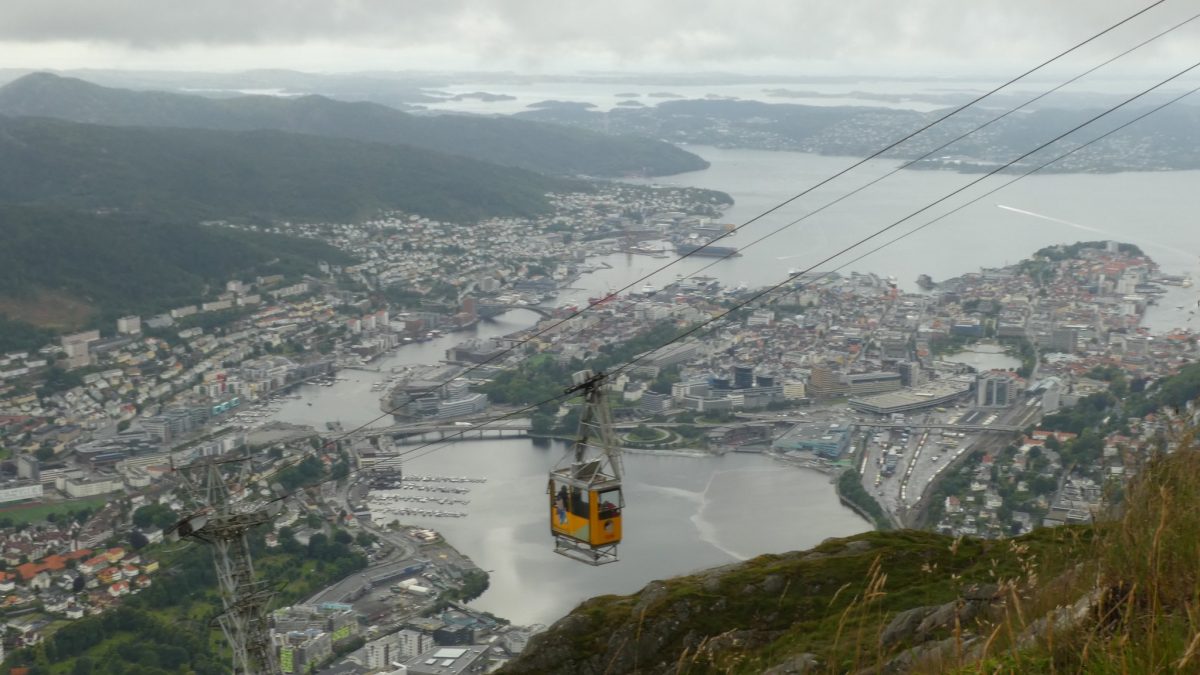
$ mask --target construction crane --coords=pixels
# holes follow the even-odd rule
[[[573,374],[573,386],[565,390],[568,396],[582,394],[583,402],[576,439],[572,447],[549,475],[548,488],[551,532],[555,540],[555,552],[593,566],[617,561],[617,547],[621,539],[623,502],[621,457],[613,434],[611,414],[606,395],[607,385],[604,374],[585,370]]]
[[[231,461],[208,461],[199,468],[202,475],[195,481],[190,480],[186,471],[181,473],[191,490],[195,505],[193,512],[181,520],[171,531],[172,538],[191,539],[212,547],[224,612],[217,619],[233,653],[233,673],[240,675],[275,675],[279,671],[270,634],[266,611],[273,594],[264,581],[256,581],[248,538],[248,532],[274,519],[282,503],[276,499],[265,503],[252,499],[235,499],[222,473],[222,467]]]

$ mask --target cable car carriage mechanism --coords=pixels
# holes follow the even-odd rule
[[[622,510],[624,505],[621,484],[622,474],[621,459],[613,434],[611,412],[607,404],[605,374],[584,370],[573,374],[573,386],[565,391],[569,394],[581,393],[584,399],[576,438],[572,447],[550,473],[548,486],[551,532],[555,540],[555,552],[575,560],[596,566],[617,561],[617,548],[622,536]]]

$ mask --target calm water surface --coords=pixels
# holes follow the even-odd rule
[[[492,573],[492,587],[475,605],[521,623],[553,621],[584,599],[600,593],[630,593],[649,581],[760,554],[809,547],[830,536],[844,536],[868,529],[865,522],[838,504],[827,476],[782,465],[762,456],[732,454],[721,457],[627,456],[626,538],[620,563],[594,569],[552,554],[544,495],[547,470],[562,456],[562,446],[511,440],[458,442],[411,463],[410,472],[488,477],[487,484],[472,486],[467,519],[412,519],[442,531],[450,542]],[[1017,261],[1043,246],[1080,240],[1115,239],[1138,244],[1168,271],[1200,279],[1199,172],[1119,173],[1033,176],[847,268],[896,276],[903,287],[914,288],[917,274],[930,274],[935,280]],[[765,285],[782,280],[791,268],[804,269],[868,233],[912,213],[929,200],[976,178],[951,172],[906,171],[754,247],[749,242],[896,165],[876,161],[864,177],[833,184],[746,228],[729,241],[745,253],[727,261],[688,259],[649,280],[657,287],[711,264],[705,273],[730,284]],[[657,181],[723,190],[738,200],[726,219],[739,224],[856,160],[796,153],[690,147],[713,164],[709,169]],[[347,380],[332,387],[304,386],[301,400],[287,401],[277,419],[320,427],[334,419],[349,428],[377,417],[379,393],[369,389],[383,374],[342,371]],[[623,254],[603,258],[613,267],[585,275],[560,295],[560,302],[579,302],[630,283],[667,261]],[[1156,331],[1188,324],[1188,312],[1175,306],[1194,307],[1200,289],[1172,289],[1147,318]],[[468,334],[452,334],[424,344],[406,346],[379,362],[385,371],[396,364],[434,363]],[[479,326],[476,336],[504,335],[535,323],[535,313],[516,310]],[[1015,359],[994,354],[970,355],[983,367],[1016,367]],[[1067,225],[996,208],[999,203],[1072,223]],[[898,234],[942,212],[935,211],[913,218]]]
[[[1116,240],[1137,244],[1168,273],[1189,274],[1200,282],[1200,198],[1200,171],[1033,175],[863,259],[849,263],[845,270],[896,276],[903,289],[916,290],[915,278],[923,272],[938,280],[1022,260],[1043,246],[1086,240]],[[825,258],[879,229],[917,212],[927,203],[974,180],[979,176],[948,171],[904,171],[757,244],[751,243],[897,166],[897,162],[877,160],[742,229],[727,242],[742,249],[742,256],[714,263],[712,259],[690,258],[656,279],[656,285],[712,264],[705,273],[733,283],[744,282],[753,287],[777,283],[793,269],[829,270],[857,256],[853,253],[819,265]],[[725,220],[742,224],[793,195],[857,162],[854,158],[819,156],[805,153],[723,149],[690,145],[688,149],[711,162],[711,168],[646,182],[724,190],[736,199]],[[1176,306],[1194,307],[1200,288],[1172,289],[1146,319],[1156,331],[1187,324],[1188,315]],[[1009,178],[988,179],[942,205],[917,215],[872,242],[876,246],[913,229]],[[999,204],[1055,219],[1048,220],[1001,209]]]

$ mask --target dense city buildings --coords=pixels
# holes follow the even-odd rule
[[[152,316],[123,316],[111,327],[66,335],[36,350],[0,356],[0,429],[14,469],[0,481],[0,504],[111,503],[75,523],[32,531],[0,530],[6,558],[16,569],[2,582],[13,607],[25,607],[38,592],[49,615],[65,621],[107,610],[152,583],[155,559],[114,552],[120,536],[161,542],[165,523],[138,527],[132,515],[145,506],[182,510],[188,495],[174,468],[256,447],[248,472],[271,478],[314,453],[316,472],[385,465],[409,433],[439,435],[562,392],[561,379],[589,363],[631,363],[610,380],[622,446],[656,451],[763,452],[786,462],[830,472],[856,471],[866,492],[896,525],[924,525],[957,535],[1008,536],[1042,525],[1085,522],[1100,508],[1110,487],[1136,472],[1141,457],[1191,412],[1132,417],[1100,436],[1048,428],[1125,382],[1163,379],[1200,355],[1191,332],[1150,335],[1141,320],[1166,287],[1188,281],[1161,274],[1152,260],[1127,246],[1054,247],[1016,265],[947,279],[918,293],[899,293],[893,280],[861,273],[798,276],[761,303],[678,340],[674,338],[737,307],[757,291],[701,276],[590,299],[588,309],[557,301],[558,291],[596,268],[596,256],[615,252],[659,256],[652,243],[714,225],[718,205],[708,193],[613,186],[593,193],[557,195],[554,214],[532,219],[491,219],[467,229],[413,215],[392,213],[361,224],[299,223],[273,227],[333,244],[360,261],[346,266],[323,265],[320,276],[233,278],[208,299]],[[286,550],[350,527],[367,536],[348,545],[387,569],[352,588],[336,584],[307,603],[275,614],[273,647],[286,672],[300,672],[352,650],[359,672],[473,673],[520,651],[529,632],[436,600],[478,569],[445,546],[446,561],[431,566],[425,548],[444,547],[433,530],[390,531],[356,515],[368,510],[366,495],[327,493],[281,514],[265,545]],[[400,368],[373,388],[395,428],[334,449],[322,443],[325,431],[269,423],[270,414],[301,384],[328,385],[406,345],[464,329],[518,307],[533,310],[543,319],[533,327],[494,339],[465,338],[445,352],[444,362]],[[570,435],[573,405],[561,403],[489,431]],[[415,505],[407,512],[453,517],[454,488],[446,488],[435,510]],[[379,468],[365,484],[390,486],[388,472]],[[533,364],[554,383],[521,379]],[[58,575],[68,557],[80,574]],[[1078,455],[1079,442],[1096,450]]]

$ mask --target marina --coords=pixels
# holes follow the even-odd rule
[[[469,515],[463,512],[434,510],[404,507],[396,509],[384,509],[384,512],[390,515],[400,516],[421,517],[452,518],[463,518]]]
[[[401,483],[398,488],[392,489],[411,490],[448,494],[467,494],[471,491],[467,488],[461,488],[437,485],[431,485],[407,483]]]
[[[469,505],[470,500],[449,498],[426,497],[392,496],[379,499],[384,502],[393,501],[416,503],[434,503],[445,506],[456,505]]]

